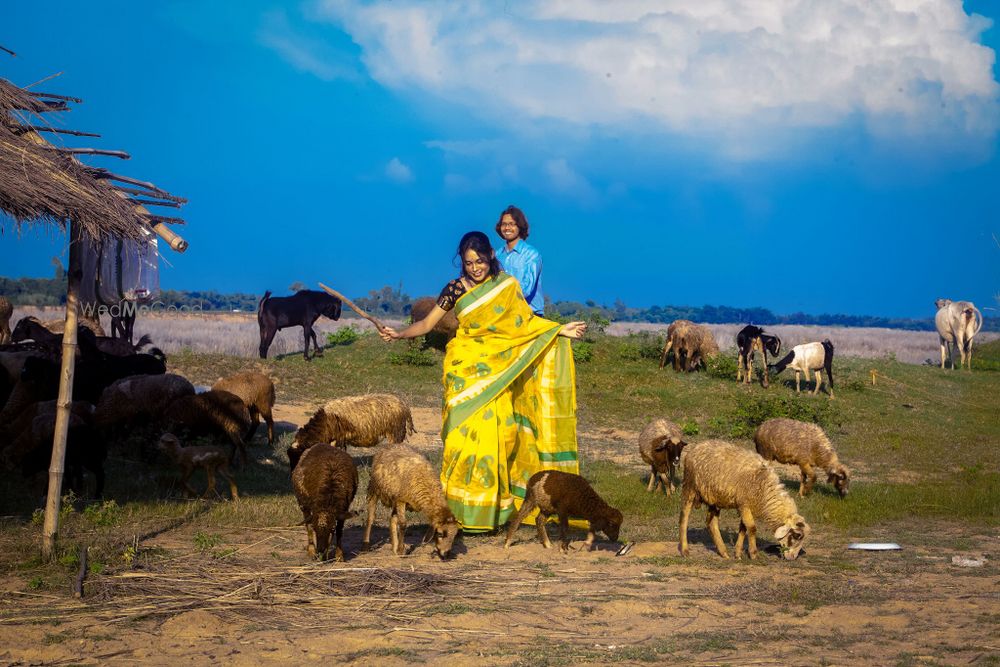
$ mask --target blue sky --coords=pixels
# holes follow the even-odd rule
[[[88,161],[148,181],[189,199],[180,231],[192,244],[187,254],[165,253],[160,283],[166,288],[283,293],[294,282],[325,282],[352,296],[399,282],[410,295],[434,293],[455,274],[454,245],[469,228],[491,232],[500,211],[512,202],[524,209],[532,226],[531,241],[544,254],[544,287],[551,297],[612,303],[762,306],[775,310],[927,317],[940,295],[996,308],[1000,284],[1000,191],[997,3],[986,0],[791,0],[764,4],[743,0],[498,3],[365,3],[333,0],[302,3],[100,2],[15,3],[6,8],[0,41],[19,57],[0,56],[0,75],[22,86],[62,71],[37,89],[85,98],[60,120],[68,128],[100,132],[102,139],[65,139],[65,144],[127,150],[133,159],[94,158]],[[51,275],[50,258],[65,250],[65,239],[48,231],[17,233],[6,223],[0,241],[0,275]]]

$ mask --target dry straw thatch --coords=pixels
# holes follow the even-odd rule
[[[85,148],[69,148],[53,145],[41,137],[40,133],[56,133],[62,135],[99,136],[55,127],[44,114],[67,111],[71,102],[81,102],[77,98],[25,90],[0,77],[0,210],[8,215],[16,226],[42,222],[54,223],[63,228],[71,219],[93,238],[102,239],[110,236],[139,239],[143,228],[162,222],[177,223],[183,220],[150,214],[143,206],[155,205],[177,207],[186,200],[175,197],[151,184],[138,181],[81,163],[74,156],[84,154],[110,155],[126,159],[128,155],[122,152]],[[118,183],[124,183],[134,187],[124,187]]]

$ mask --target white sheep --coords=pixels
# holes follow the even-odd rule
[[[833,388],[834,382],[832,371],[832,364],[834,352],[833,344],[828,339],[821,342],[815,342],[798,345],[793,348],[791,352],[771,367],[774,374],[779,374],[787,367],[791,367],[795,371],[796,387],[796,392],[800,393],[800,374],[804,372],[806,381],[810,382],[810,371],[815,371],[815,387],[812,393],[817,394],[822,383],[821,369],[826,371],[830,399],[834,398]]]
[[[801,474],[801,481],[799,494],[802,498],[811,491],[816,479],[815,467],[825,470],[828,475],[828,482],[833,484],[842,498],[847,495],[849,488],[849,470],[839,461],[838,456],[826,434],[818,425],[787,418],[775,418],[766,421],[758,427],[754,435],[756,450],[765,460],[774,460],[784,464],[793,464],[799,466]]]
[[[960,367],[967,367],[971,371],[972,345],[973,338],[983,326],[983,318],[981,313],[972,302],[966,301],[953,302],[949,299],[938,299],[935,303],[937,310],[935,317],[935,324],[938,332],[941,349],[941,369],[945,368],[946,351],[954,370],[954,353],[953,344],[960,354]]]
[[[333,444],[339,447],[374,447],[384,439],[391,443],[399,443],[406,439],[407,434],[415,432],[412,416],[409,406],[397,396],[389,394],[369,394],[357,396],[348,396],[332,400],[319,409],[307,423],[296,432],[292,444],[287,450],[290,466],[293,470],[301,454],[312,446],[318,444]]]
[[[689,556],[687,529],[691,509],[703,503],[707,506],[707,527],[720,554],[725,558],[730,558],[720,532],[718,518],[721,509],[736,508],[740,514],[741,522],[735,547],[736,559],[742,558],[743,539],[747,538],[749,558],[756,558],[756,520],[760,520],[767,528],[773,531],[785,559],[791,560],[797,557],[810,530],[803,517],[798,514],[795,502],[789,495],[772,468],[757,453],[720,440],[708,440],[688,446],[685,456],[679,531],[679,550],[682,556]]]
[[[405,549],[404,533],[406,526],[406,508],[423,513],[428,519],[429,527],[424,543],[434,536],[437,554],[443,559],[449,557],[453,543],[460,529],[460,525],[448,506],[439,477],[425,457],[409,446],[402,444],[391,444],[377,449],[373,458],[367,494],[368,514],[364,533],[362,549],[368,549],[370,545],[370,533],[375,517],[377,502],[392,509],[389,529],[392,549],[396,555],[404,555]]]

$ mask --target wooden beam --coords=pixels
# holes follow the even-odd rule
[[[25,125],[21,125],[16,128],[23,131],[46,132],[50,132],[75,136],[100,137],[101,135],[94,133],[43,126]]]
[[[123,151],[88,148],[73,148],[53,147],[53,149],[59,152],[76,155],[80,154],[99,155],[117,157],[121,159],[127,160],[131,158],[130,154]]]
[[[55,547],[58,534],[62,486],[65,469],[65,456],[73,388],[77,342],[77,333],[79,290],[82,277],[82,229],[78,223],[69,221],[70,246],[67,285],[66,316],[63,336],[61,369],[52,452],[49,470],[48,488],[43,530],[42,555],[45,560],[51,560],[55,554]]]

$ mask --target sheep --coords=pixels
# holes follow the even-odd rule
[[[680,340],[687,329],[694,326],[693,322],[681,319],[673,322],[668,326],[665,344],[661,357],[659,368],[664,368],[669,353],[672,349],[677,347]],[[679,371],[681,362],[680,357],[680,351],[676,348],[674,351],[673,366],[675,371]]]
[[[808,343],[795,346],[788,355],[769,368],[776,375],[781,373],[786,367],[790,366],[795,370],[796,388],[796,393],[800,393],[800,373],[804,373],[806,382],[810,382],[810,371],[815,371],[815,387],[812,393],[814,395],[818,393],[822,384],[821,368],[826,371],[829,397],[834,398],[834,381],[832,373],[832,364],[834,352],[834,346],[828,338],[821,343],[817,342]]]
[[[781,341],[777,336],[766,334],[763,329],[752,324],[748,324],[738,332],[736,339],[738,356],[738,362],[737,383],[745,379],[745,384],[750,384],[753,371],[753,361],[756,351],[760,351],[764,357],[763,366],[764,370],[762,386],[766,389],[769,385],[769,379],[767,359],[768,351],[775,357],[780,353]]]
[[[676,467],[679,463],[682,450],[686,446],[681,429],[675,424],[665,419],[658,418],[649,423],[639,435],[639,449],[642,460],[652,468],[646,491],[652,492],[660,485],[667,496],[672,495],[675,487],[673,480]]]
[[[107,432],[119,426],[161,422],[165,412],[170,403],[183,396],[193,396],[195,392],[194,386],[184,377],[174,374],[148,375],[130,376],[114,382],[102,392],[96,405],[95,426]]]
[[[405,440],[407,434],[415,432],[410,408],[398,396],[387,394],[368,394],[357,396],[350,396],[332,400],[318,410],[309,421],[297,431],[292,444],[287,450],[290,466],[294,468],[298,459],[306,449],[316,444],[334,444],[345,449],[349,445],[357,447],[374,447],[384,438],[391,443],[399,443]]]
[[[708,440],[689,446],[685,455],[679,530],[679,551],[682,556],[689,556],[687,529],[691,509],[704,503],[707,507],[707,527],[721,556],[728,559],[729,555],[719,529],[719,510],[734,508],[739,512],[741,520],[735,548],[736,559],[742,558],[743,539],[748,538],[748,552],[751,559],[756,558],[756,520],[760,520],[768,529],[773,530],[785,559],[792,560],[798,556],[810,529],[773,469],[756,453],[721,440]]]
[[[181,482],[189,495],[196,495],[194,488],[189,484],[189,480],[195,469],[200,467],[205,470],[207,478],[207,487],[205,492],[199,497],[204,498],[215,491],[215,473],[217,472],[229,482],[231,496],[234,501],[239,499],[237,486],[228,468],[228,456],[223,449],[213,446],[193,446],[183,447],[177,437],[167,432],[159,438],[156,447],[168,455],[180,469],[182,474]]]
[[[554,470],[545,470],[534,474],[528,481],[525,498],[518,513],[508,526],[504,549],[509,548],[515,534],[522,521],[537,507],[540,513],[535,520],[539,538],[545,549],[552,548],[544,525],[550,514],[555,513],[559,516],[561,549],[565,554],[569,550],[568,525],[570,516],[582,518],[589,521],[588,535],[584,544],[588,550],[593,550],[596,531],[603,531],[611,541],[618,541],[623,516],[620,511],[610,506],[598,495],[584,478],[578,475]]]
[[[57,406],[54,400],[31,404],[11,424],[0,428],[0,444],[7,442],[0,456],[4,468],[10,470],[20,467],[22,476],[30,477],[48,470],[51,463]],[[65,481],[78,495],[83,496],[83,469],[91,471],[95,477],[95,497],[101,498],[105,481],[104,466],[107,450],[103,439],[97,436],[92,426],[93,405],[84,401],[75,401],[70,404],[70,412],[64,461]]]
[[[681,337],[679,352],[686,355],[687,360],[686,369],[689,372],[696,370],[699,365],[703,365],[706,359],[719,353],[719,347],[710,329],[704,325],[694,325],[686,330]]]
[[[406,512],[408,508],[424,514],[430,526],[423,542],[428,542],[433,535],[435,542],[435,550],[441,559],[449,558],[454,541],[460,530],[460,525],[448,506],[439,477],[425,457],[412,448],[404,444],[391,444],[377,449],[373,458],[367,494],[367,518],[363,539],[362,550],[370,548],[370,535],[378,502],[392,509],[389,527],[392,551],[397,555],[404,556],[405,546]],[[331,449],[326,447],[316,447],[309,451]]]
[[[239,397],[247,406],[252,424],[250,431],[246,436],[247,441],[251,440],[258,427],[262,416],[267,426],[269,445],[274,446],[274,424],[272,412],[275,401],[275,393],[274,382],[264,374],[253,371],[247,371],[225,377],[217,381],[211,388],[227,391]]]
[[[960,352],[960,367],[967,367],[971,372],[972,341],[983,325],[983,317],[981,313],[972,302],[964,301],[953,302],[948,299],[938,299],[935,303],[938,310],[935,316],[935,323],[939,336],[941,351],[941,369],[945,368],[946,350],[953,369],[955,369],[952,344]]]
[[[247,456],[243,436],[248,432],[250,425],[249,411],[241,399],[229,392],[215,389],[199,394],[185,395],[175,399],[167,406],[163,418],[168,432],[173,432],[179,428],[187,430],[190,434],[201,435],[224,436],[233,446],[231,461],[239,454],[241,463],[245,463]]]
[[[0,294],[0,345],[7,345],[11,340],[11,336],[10,321],[13,311],[12,303],[5,297]]]
[[[352,458],[343,450],[332,447],[314,447],[304,453],[291,475],[294,492],[303,515],[307,533],[307,552],[309,556],[325,560],[329,558],[330,535],[335,523],[335,560],[343,561],[342,537],[344,522],[357,514],[349,509],[357,491],[358,473]]]
[[[446,312],[444,316],[425,337],[426,345],[444,351],[447,343],[456,336],[459,324],[453,309]],[[435,297],[421,297],[412,304],[410,312],[412,322],[418,322],[426,318],[438,301]]]
[[[91,315],[89,316],[85,313],[79,313],[78,318],[79,327],[84,327],[93,333],[96,337],[106,337],[106,333],[100,323],[98,318]],[[65,323],[65,317],[55,319],[40,321],[41,325],[53,333],[60,334],[64,333]]]
[[[773,460],[783,464],[796,464],[801,470],[800,498],[806,496],[811,490],[816,478],[814,467],[822,468],[828,475],[828,483],[833,483],[841,498],[847,495],[849,488],[849,471],[839,460],[837,454],[825,433],[818,425],[787,418],[774,418],[766,421],[758,427],[754,435],[756,451],[766,460]]]

